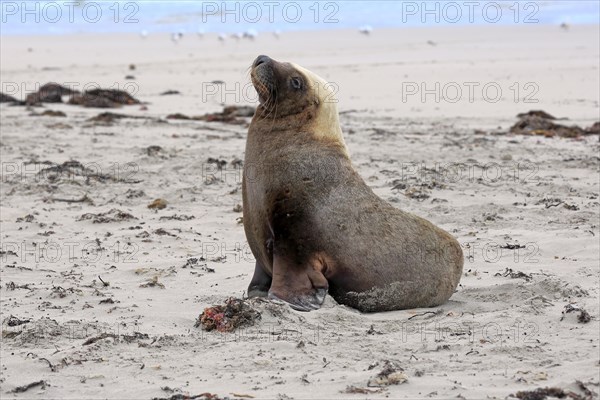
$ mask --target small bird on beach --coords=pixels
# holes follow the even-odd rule
[[[248,29],[243,35],[244,38],[249,38],[247,39],[253,40],[258,36],[258,32],[256,30],[252,29]]]
[[[182,31],[178,31],[171,34],[171,39],[174,43],[178,43],[183,37],[184,35]]]
[[[366,35],[370,35],[373,29],[370,25],[364,25],[360,27],[359,30],[360,33]]]

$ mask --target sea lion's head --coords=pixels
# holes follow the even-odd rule
[[[324,137],[338,140],[343,144],[342,134],[339,123],[337,107],[337,100],[335,96],[335,85],[326,81],[322,78],[308,70],[295,64],[287,62],[279,62],[265,55],[260,55],[254,61],[251,68],[251,76],[252,82],[258,94],[260,103],[252,123],[269,125],[273,130],[290,129],[311,133],[320,138]]]

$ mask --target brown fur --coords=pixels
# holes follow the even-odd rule
[[[319,308],[327,290],[339,302],[366,312],[437,306],[444,303],[454,292],[462,273],[463,257],[460,245],[451,235],[423,219],[395,208],[376,196],[353,168],[340,129],[336,105],[325,81],[301,67],[268,59],[259,57],[252,68],[252,79],[262,101],[249,128],[245,157],[243,187],[244,227],[249,244],[257,262],[254,276],[249,288],[249,296],[267,295],[287,302],[296,309],[309,310]]]

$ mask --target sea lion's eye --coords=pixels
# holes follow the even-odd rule
[[[292,77],[291,82],[291,86],[295,89],[301,89],[302,87],[302,80],[298,77]]]

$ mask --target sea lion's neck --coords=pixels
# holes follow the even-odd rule
[[[345,143],[339,121],[337,110],[333,104],[326,107],[321,107],[317,110],[308,109],[303,112],[284,116],[278,115],[271,111],[259,107],[250,125],[248,133],[248,141],[253,141],[270,146],[284,146],[290,144],[308,144],[312,142],[316,144],[326,144],[333,147],[339,148],[340,154],[349,159],[349,153]]]

